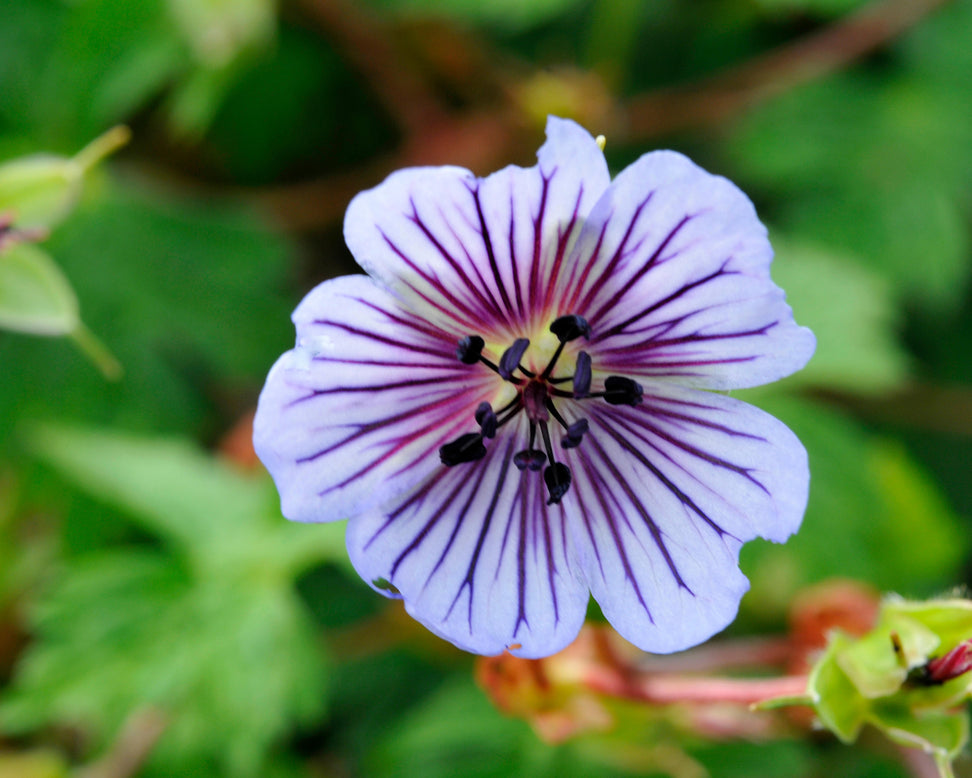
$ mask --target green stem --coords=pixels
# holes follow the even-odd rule
[[[87,172],[98,163],[108,156],[127,144],[131,137],[131,132],[127,126],[119,125],[110,129],[95,139],[74,156],[72,161],[80,167],[83,173]]]
[[[78,326],[68,335],[83,353],[93,362],[107,380],[116,381],[123,376],[123,368],[121,364],[106,346],[84,324],[79,322]]]

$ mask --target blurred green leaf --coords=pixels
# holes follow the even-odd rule
[[[0,340],[0,364],[18,365],[0,384],[0,441],[9,434],[15,418],[114,421],[128,427],[191,430],[201,436],[215,431],[202,425],[207,417],[225,428],[253,402],[262,380],[275,358],[294,341],[289,317],[296,295],[285,291],[284,275],[293,255],[289,244],[247,209],[159,197],[129,187],[109,188],[98,202],[80,211],[54,233],[47,246],[71,278],[92,329],[100,333],[125,367],[125,379],[110,387],[83,362],[59,345],[13,338]]]
[[[798,435],[808,450],[811,478],[809,502],[801,530],[782,547],[756,541],[743,547],[743,566],[752,581],[752,590],[743,601],[746,612],[757,616],[783,612],[794,592],[804,585],[836,576],[867,581],[879,588],[909,595],[926,594],[959,581],[959,568],[969,549],[968,535],[935,484],[900,445],[864,432],[852,418],[815,404],[776,395],[758,397],[759,405],[785,422]]]
[[[6,731],[21,732],[52,724],[75,726],[94,737],[94,746],[104,748],[132,712],[154,708],[170,721],[151,757],[155,775],[185,775],[209,765],[221,765],[220,774],[231,776],[260,776],[271,747],[295,727],[308,724],[322,715],[325,698],[325,666],[321,648],[298,601],[289,592],[245,576],[193,581],[176,563],[160,554],[134,550],[93,556],[69,569],[61,582],[44,597],[32,616],[37,637],[20,665],[14,686],[0,708],[0,723]]]
[[[525,722],[505,716],[492,706],[483,692],[467,678],[458,678],[447,684],[414,709],[371,749],[366,765],[368,775],[374,778],[410,778],[419,774],[425,778],[448,778],[459,775],[470,778],[504,778],[511,775],[528,775],[538,778],[584,778],[591,775],[608,777],[628,774],[627,770],[614,768],[609,760],[611,756],[593,745],[589,747],[583,743],[552,746],[538,741]]]
[[[343,524],[308,525],[285,522],[280,515],[278,497],[270,479],[261,472],[260,477],[246,476],[207,455],[185,440],[148,438],[107,431],[46,427],[35,430],[27,438],[31,451],[85,491],[125,512],[154,534],[165,539],[202,574],[232,570],[248,570],[270,581],[289,582],[313,564],[327,561],[346,562]]]
[[[229,63],[242,52],[253,47],[265,46],[273,39],[276,17],[276,0],[167,0],[168,8],[183,35],[188,40],[197,59],[210,68],[221,68]]]
[[[773,13],[810,14],[825,16],[834,16],[849,12],[860,6],[865,4],[868,0],[756,0],[759,6]]]
[[[18,243],[0,252],[0,327],[30,334],[56,336],[69,334],[79,325],[78,302],[70,283],[59,267],[45,251],[31,244]]]
[[[310,616],[293,587],[296,576],[311,565],[334,560],[347,565],[342,526],[298,525],[283,521],[274,489],[265,474],[246,477],[215,461],[184,441],[146,439],[114,433],[48,427],[27,436],[34,453],[84,490],[121,509],[168,542],[170,554],[136,549],[89,554],[68,568],[52,590],[41,599],[32,617],[36,636],[17,675],[13,693],[0,710],[0,722],[8,730],[27,731],[48,723],[71,724],[90,731],[103,746],[133,711],[149,706],[172,719],[153,757],[161,775],[185,774],[188,765],[210,761],[223,764],[227,775],[259,776],[271,749],[287,733],[320,717],[325,699],[325,657]]]
[[[872,74],[847,73],[798,89],[776,99],[741,122],[727,149],[739,165],[740,179],[760,183],[773,191],[779,210],[774,219],[797,240],[826,245],[851,256],[890,281],[895,297],[929,306],[954,307],[970,274],[968,225],[964,216],[964,191],[972,164],[972,126],[965,87],[913,76],[879,79]]]
[[[49,35],[46,47],[36,65],[40,73],[31,101],[35,125],[43,128],[45,136],[58,138],[68,143],[78,143],[103,130],[106,125],[128,120],[186,69],[188,53],[167,13],[162,0],[89,0],[71,5],[58,29]]]
[[[833,252],[774,238],[777,256],[772,268],[774,280],[784,289],[797,322],[812,329],[817,339],[817,349],[809,364],[793,380],[829,388],[861,392],[885,391],[899,385],[907,375],[908,358],[898,340],[897,331],[900,316],[888,283],[875,272]]]

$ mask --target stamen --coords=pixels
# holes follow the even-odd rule
[[[535,472],[541,470],[546,460],[546,456],[542,451],[534,449],[526,449],[515,454],[513,460],[515,466],[521,471],[525,469]]]
[[[641,402],[643,391],[641,385],[629,378],[618,376],[609,376],[605,381],[605,392],[593,394],[590,396],[602,396],[610,405],[626,405],[635,406]]]
[[[569,342],[583,336],[585,339],[589,338],[590,331],[590,327],[586,319],[580,315],[570,314],[557,318],[550,326],[550,331],[557,336],[561,343]]]
[[[568,342],[582,336],[588,338],[590,331],[589,325],[584,317],[574,314],[558,317],[550,326],[550,331],[558,337],[559,343],[547,366],[540,377],[543,381],[549,378],[563,350],[564,345]]]
[[[483,442],[483,436],[479,433],[467,433],[452,441],[442,446],[439,451],[441,463],[449,467],[482,459],[487,452]]]
[[[553,452],[549,431],[546,422],[540,422],[539,426],[543,439],[547,457],[551,464],[544,471],[544,480],[550,496],[547,504],[559,503],[563,496],[568,491],[571,481],[570,469],[562,463],[556,462]]]
[[[582,441],[583,435],[589,430],[589,423],[587,419],[582,418],[577,420],[568,426],[566,434],[562,439],[561,444],[563,448],[567,449],[577,447]]]
[[[575,372],[573,379],[573,390],[574,398],[581,399],[588,396],[592,379],[591,360],[590,355],[582,351],[577,354]]]
[[[498,421],[497,416],[488,402],[482,402],[477,408],[475,412],[475,420],[480,426],[483,437],[491,439],[495,437],[498,426]]]
[[[459,340],[457,345],[456,354],[459,360],[463,363],[469,365],[476,364],[480,359],[485,342],[482,337],[475,335],[468,335]]]
[[[561,462],[555,462],[544,470],[543,476],[550,496],[547,504],[558,504],[569,489],[571,482],[571,474],[569,468]]]
[[[519,367],[519,363],[529,344],[529,340],[524,338],[520,338],[515,340],[511,346],[505,350],[499,361],[498,370],[499,375],[505,379],[510,380],[514,371]]]

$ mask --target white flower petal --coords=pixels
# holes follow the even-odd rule
[[[349,206],[345,221],[345,236],[352,253],[369,274],[383,282],[416,311],[454,335],[475,334],[511,341],[545,317],[556,302],[552,280],[565,270],[568,253],[583,224],[584,218],[610,181],[603,155],[591,135],[572,122],[551,118],[546,144],[538,152],[539,165],[529,168],[509,167],[481,180],[461,168],[413,168],[390,175],[381,185],[358,195]]]
[[[351,560],[361,576],[387,595],[386,581],[399,591],[410,614],[436,633],[464,649],[481,654],[497,654],[506,649],[526,658],[550,655],[571,643],[583,622],[590,594],[581,580],[575,551],[560,506],[548,506],[540,474],[516,469],[511,461],[525,432],[521,429],[516,435],[505,434],[490,442],[485,459],[443,470],[403,498],[350,519],[346,538]]]
[[[489,399],[495,383],[486,371],[470,371],[456,359],[456,342],[410,314],[401,311],[395,299],[366,276],[347,276],[323,283],[307,296],[293,315],[298,333],[297,348],[284,354],[271,371],[261,395],[254,424],[254,442],[257,453],[275,479],[281,495],[284,515],[296,521],[328,521],[346,518],[408,489],[439,467],[438,447],[471,427],[478,402]]]
[[[795,436],[779,421],[751,406],[720,395],[659,384],[646,386],[642,403],[634,407],[584,404],[592,428],[573,457],[574,479],[570,497],[564,500],[578,547],[587,549],[584,566],[592,591],[607,618],[623,636],[645,650],[656,652],[678,651],[702,641],[731,623],[748,583],[737,567],[739,546],[757,536],[781,542],[798,528],[806,504],[809,476],[805,451]]]
[[[571,311],[587,317],[592,329],[590,351],[596,371],[670,379],[685,385],[714,389],[744,388],[774,381],[801,368],[813,353],[815,342],[811,331],[796,325],[782,291],[770,280],[771,247],[749,199],[728,180],[709,174],[676,152],[655,152],[644,156],[617,176],[592,212],[575,249],[576,267],[563,292]]]

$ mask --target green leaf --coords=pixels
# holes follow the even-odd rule
[[[313,564],[325,561],[347,563],[342,524],[304,525],[284,521],[280,515],[277,493],[264,473],[257,477],[243,475],[183,440],[148,438],[113,432],[49,426],[35,429],[26,438],[34,453],[88,493],[128,513],[150,531],[169,541],[174,549],[187,555],[199,570],[248,569],[264,578],[288,580]]]
[[[108,125],[129,120],[169,83],[185,70],[188,53],[167,13],[163,0],[88,0],[73,4],[57,29],[50,34],[37,66],[41,72],[30,100],[33,123],[43,129],[45,137],[54,137],[70,144],[82,142]]]
[[[294,255],[288,242],[263,224],[259,215],[248,209],[160,197],[140,188],[109,186],[97,203],[78,212],[54,233],[47,245],[71,279],[84,306],[85,321],[108,342],[125,369],[125,380],[111,387],[60,344],[0,338],[0,364],[15,366],[0,380],[0,442],[8,435],[14,418],[112,422],[128,428],[186,430],[204,438],[229,425],[253,401],[271,363],[294,342],[289,316],[299,296],[286,288],[285,277]],[[51,386],[64,387],[56,403],[51,400]]]
[[[756,0],[759,6],[775,14],[787,13],[792,14],[812,14],[822,16],[837,16],[851,11],[864,4],[867,0]]]
[[[169,723],[151,756],[152,766],[162,775],[187,775],[216,763],[227,776],[260,776],[272,747],[290,731],[315,721],[324,713],[326,665],[307,613],[289,588],[270,586],[260,579],[228,574],[218,578],[195,579],[169,558],[149,551],[122,551],[91,556],[72,567],[60,583],[42,598],[32,617],[37,637],[26,652],[12,690],[0,708],[0,725],[7,731],[22,732],[53,724],[77,726],[94,738],[94,747],[103,749],[133,711],[156,709]]]
[[[971,270],[967,259],[970,242],[965,216],[964,188],[972,165],[972,125],[964,96],[969,86],[943,84],[928,76],[903,75],[879,80],[875,75],[852,71],[792,91],[751,113],[740,125],[727,150],[739,162],[740,180],[745,184],[746,177],[771,189],[779,208],[774,219],[796,239],[826,245],[853,258],[891,282],[895,297],[929,307],[955,307]]]
[[[276,17],[276,3],[272,0],[167,0],[168,9],[198,60],[210,68],[219,68],[228,64],[242,52],[254,47],[266,46],[273,40]]]
[[[59,267],[46,252],[36,246],[25,243],[17,243],[0,252],[0,327],[29,334],[55,336],[70,334],[79,326],[78,302],[70,283]]]
[[[815,700],[815,709],[823,725],[846,743],[854,742],[866,719],[868,708],[867,702],[858,692],[837,661],[840,652],[848,646],[851,641],[845,636],[838,633],[833,635],[825,653],[815,665],[808,680],[808,692]]]
[[[959,570],[969,546],[969,538],[934,482],[904,449],[886,439],[868,434],[850,417],[818,404],[774,394],[760,394],[755,402],[787,424],[799,437],[808,450],[811,479],[808,506],[800,531],[782,547],[757,541],[744,546],[741,556],[745,570],[752,580],[752,589],[742,603],[748,612],[765,615],[785,612],[793,593],[807,584],[833,577],[853,578],[870,582],[880,589],[897,591],[911,595],[928,594],[959,581]],[[733,393],[745,398],[747,393]]]
[[[896,337],[900,316],[888,282],[873,271],[863,267],[855,260],[826,249],[790,242],[774,236],[776,255],[772,270],[775,281],[784,289],[798,323],[812,329],[817,339],[817,349],[809,364],[792,381],[831,388],[860,392],[885,391],[900,385],[908,373],[908,358]]]
[[[917,748],[947,760],[952,759],[959,755],[969,738],[969,721],[967,711],[952,712],[946,711],[929,711],[917,713],[902,705],[892,703],[875,705],[869,718],[870,722],[880,729],[889,738],[900,745],[911,748]]]

